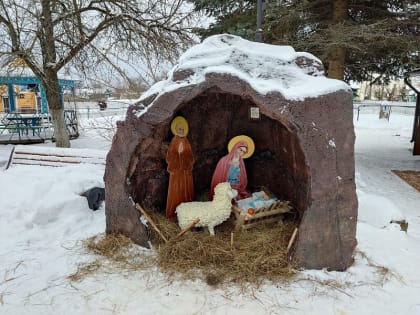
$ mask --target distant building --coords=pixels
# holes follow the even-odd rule
[[[415,101],[415,96],[412,90],[405,84],[403,80],[395,80],[387,84],[372,84],[367,81],[365,81],[358,83],[351,82],[351,86],[354,94],[354,101],[375,100],[400,101],[412,102]]]

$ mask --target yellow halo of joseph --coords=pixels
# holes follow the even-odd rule
[[[228,151],[230,152],[237,142],[241,141],[245,141],[248,145],[248,149],[247,153],[242,156],[243,159],[249,158],[253,154],[255,149],[255,145],[253,141],[249,136],[243,135],[238,135],[240,136],[236,136],[231,139],[228,144]]]
[[[174,135],[178,135],[176,128],[177,125],[180,124],[184,127],[184,135],[182,136],[186,137],[187,136],[189,131],[189,127],[187,122],[185,118],[181,116],[178,116],[174,118],[171,124],[171,130]]]

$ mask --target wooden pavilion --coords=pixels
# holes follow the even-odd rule
[[[0,101],[0,143],[7,144],[15,144],[38,143],[53,138],[53,131],[51,121],[49,114],[45,88],[39,78],[34,76],[0,76],[0,90],[2,93]],[[77,118],[74,110],[72,111],[65,111],[66,122],[71,138],[78,137]],[[61,102],[64,107],[64,100],[63,96],[65,90],[70,90],[74,92],[74,80],[59,79],[59,91]]]

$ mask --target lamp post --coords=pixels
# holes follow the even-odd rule
[[[256,41],[258,42],[262,42],[262,16],[263,4],[262,6],[263,0],[257,0],[257,16],[256,35]]]

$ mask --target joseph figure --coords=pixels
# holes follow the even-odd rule
[[[178,205],[183,202],[194,201],[194,189],[192,171],[193,170],[194,158],[191,146],[187,138],[186,137],[188,133],[188,124],[184,117],[178,116],[171,122],[171,129],[174,135],[168,148],[167,155],[166,154],[167,169],[169,173],[169,183],[166,210],[166,217],[171,219],[176,217],[175,210]]]

